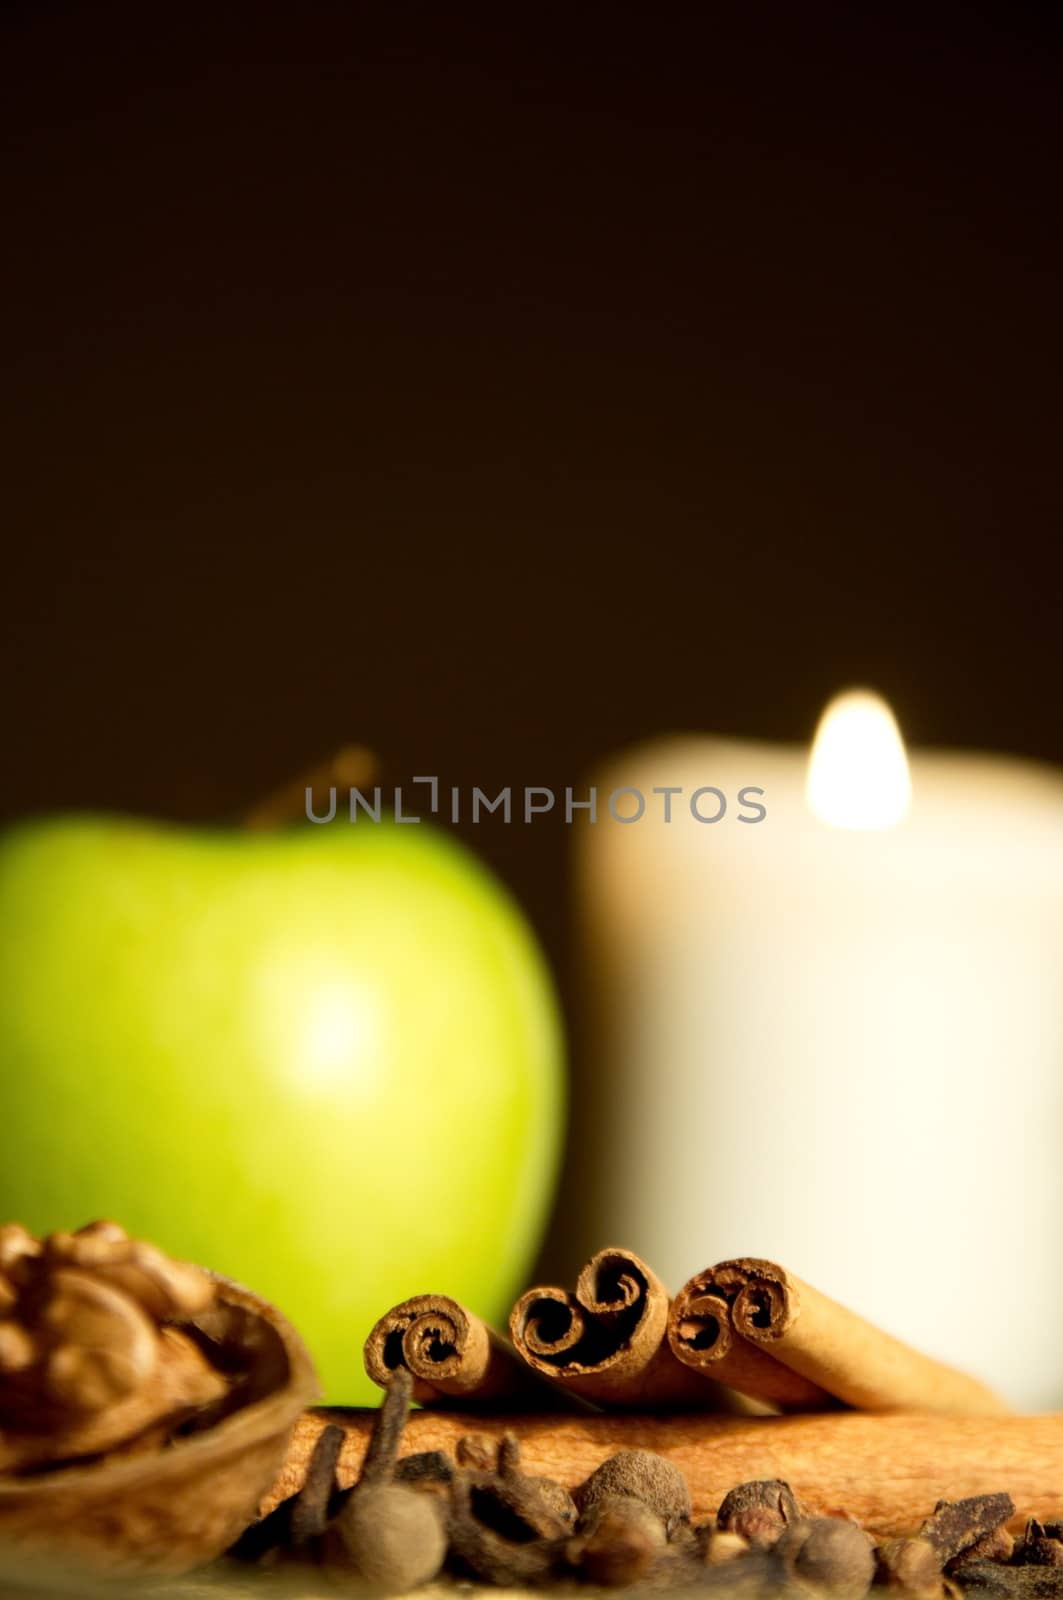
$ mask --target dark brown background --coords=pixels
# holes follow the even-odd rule
[[[1060,38],[1052,13],[1021,5],[934,7],[920,20],[883,6],[85,6],[9,4],[3,24],[4,503],[10,571],[3,655],[6,814],[98,805],[195,818],[227,815],[352,735],[376,745],[397,775],[431,771],[460,784],[576,783],[615,746],[674,727],[805,738],[829,693],[857,679],[890,695],[910,738],[1063,758],[1060,694]],[[526,904],[565,969],[564,828],[482,826],[478,842]]]

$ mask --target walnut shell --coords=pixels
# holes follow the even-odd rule
[[[295,1330],[270,1304],[221,1276],[211,1275],[218,1289],[215,1304],[183,1324],[196,1329],[216,1347],[218,1361],[235,1375],[230,1405],[201,1430],[152,1449],[19,1477],[0,1474],[0,1575],[25,1569],[26,1555],[67,1572],[86,1568],[179,1574],[217,1558],[251,1521],[283,1462],[292,1428],[303,1410],[318,1397],[317,1380],[309,1354]]]

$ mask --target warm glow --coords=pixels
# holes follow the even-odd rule
[[[370,1083],[378,1070],[381,1023],[378,997],[347,971],[331,966],[326,958],[312,948],[298,952],[286,947],[259,970],[256,1015],[262,1031],[260,1049],[279,1074],[295,1077],[305,1088],[327,1091],[338,1083],[350,1086]]]
[[[373,1009],[366,997],[355,985],[342,980],[332,980],[323,983],[309,993],[297,1019],[297,1062],[303,1074],[317,1082],[329,1082],[358,1070],[373,1042],[375,1031]]]
[[[815,735],[809,764],[806,795],[810,809],[819,820],[837,827],[858,830],[884,829],[900,822],[906,814],[911,800],[911,784],[906,753],[898,725],[886,701],[869,690],[851,690],[836,697],[825,710]]]

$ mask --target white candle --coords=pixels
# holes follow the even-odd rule
[[[647,798],[646,814],[625,825],[607,814],[581,832],[579,888],[591,981],[591,1074],[598,1135],[584,1154],[586,1250],[620,1241],[643,1253],[673,1287],[710,1261],[737,1254],[769,1255],[904,1338],[987,1377],[1019,1405],[1063,1405],[1063,778],[1049,768],[983,755],[915,751],[908,770],[889,712],[866,705],[822,731],[811,773],[806,749],[707,739],[661,741],[622,756],[598,782],[599,796],[629,785]],[[728,797],[718,823],[695,821],[688,800],[708,784]],[[763,788],[764,820],[740,822],[739,790]],[[682,788],[664,822],[662,788]],[[709,795],[698,806],[709,817],[719,806]]]

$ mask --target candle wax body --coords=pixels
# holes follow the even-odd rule
[[[701,739],[669,742],[633,752],[598,781],[602,819],[579,830],[579,880],[591,1017],[581,1118],[595,1131],[586,1148],[581,1244],[589,1250],[620,1240],[643,1254],[674,1289],[699,1268],[733,1254],[770,1256],[898,1335],[991,1381],[1020,1406],[1063,1405],[1059,1331],[1063,1323],[1063,780],[1049,770],[1016,762],[953,754],[914,753],[911,815],[892,829],[851,833],[813,818],[803,800],[807,751]],[[625,826],[606,815],[604,797],[620,785],[636,786],[648,799],[644,817]],[[710,783],[728,796],[727,814],[711,826],[690,816],[689,794]],[[739,788],[763,787],[764,821],[740,823]],[[680,784],[668,824],[653,787]]]

